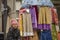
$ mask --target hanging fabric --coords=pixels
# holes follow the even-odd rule
[[[27,33],[28,31],[27,35],[29,36],[33,36],[33,29],[32,25],[31,14],[29,13],[25,14],[27,15],[26,19],[27,17]]]
[[[23,32],[23,36],[32,36],[33,35],[33,31],[31,18],[31,14],[27,13],[24,13],[23,16],[23,30],[24,28]]]
[[[22,15],[23,14],[19,13],[19,25],[18,29],[20,30],[20,36],[24,35],[23,34],[22,31],[23,33],[23,20],[22,22],[23,18],[22,20]]]
[[[54,7],[54,6],[50,0],[22,0],[22,2],[23,6],[21,7],[25,6],[23,7],[27,7],[27,5],[34,5],[43,6]]]
[[[46,24],[47,30],[51,29],[52,18],[52,14],[50,8],[49,7],[45,7],[45,15],[46,13],[45,18],[46,18],[45,21],[46,19]]]
[[[52,36],[52,40],[57,40],[57,36],[56,25],[54,24],[52,24],[52,31],[51,29]]]
[[[38,29],[42,29],[42,8],[40,6],[38,16]]]
[[[51,31],[49,30],[43,30],[45,31],[41,31],[40,34],[40,40],[52,40]]]
[[[52,16],[52,24],[53,22],[56,26],[56,31],[59,32],[59,30],[58,19],[57,10],[55,8],[51,8]]]
[[[55,8],[51,8],[52,16],[52,22],[56,24],[57,26],[58,24],[58,19],[57,10]]]
[[[45,31],[47,29],[46,25],[46,21],[45,14],[46,16],[45,11],[46,10],[45,7],[41,7],[42,12],[41,10],[42,14],[42,26]]]
[[[33,28],[37,28],[37,19],[36,14],[35,7],[31,7],[30,10],[30,12],[32,20],[32,26]]]
[[[59,31],[57,36],[58,40],[60,40],[60,33]]]
[[[28,36],[33,36],[33,30],[32,25],[31,14],[29,13],[24,9],[22,9],[21,11],[20,9],[19,20],[19,24],[21,36],[25,37]]]
[[[49,7],[39,7],[38,20],[38,28],[41,29],[46,30],[50,30],[51,25],[52,21],[51,12]]]

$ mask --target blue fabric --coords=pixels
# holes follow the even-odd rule
[[[45,6],[54,7],[53,3],[49,0],[22,0],[22,4],[24,4],[24,6],[31,5],[36,5]]]
[[[52,40],[51,31],[49,30],[44,30],[46,31],[42,31],[40,34],[40,40]]]

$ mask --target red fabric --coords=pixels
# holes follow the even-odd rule
[[[52,22],[56,24],[58,24],[58,17],[57,12],[55,8],[51,8],[52,16]]]
[[[58,38],[57,36],[58,40],[60,40],[60,33],[58,33]]]

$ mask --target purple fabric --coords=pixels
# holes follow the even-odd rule
[[[50,24],[47,24],[47,30],[50,30],[51,29],[50,26],[51,28]]]
[[[42,30],[43,29],[42,24],[38,24],[38,27],[37,28]]]
[[[47,28],[46,24],[42,24],[43,30],[46,30]]]
[[[50,30],[50,24],[43,24],[43,30]]]
[[[36,12],[34,7],[31,7],[30,10],[32,20],[32,24],[33,28],[37,28],[37,23]]]
[[[37,28],[41,30],[50,30],[50,24],[38,24],[38,27]]]

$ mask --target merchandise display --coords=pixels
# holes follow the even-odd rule
[[[59,31],[58,18],[56,7],[55,9],[53,3],[49,0],[22,0],[22,4],[21,8],[23,8],[19,10],[19,24],[20,34],[23,40],[58,40],[60,37],[59,36],[60,34],[58,33]],[[39,29],[39,34],[38,32]]]

